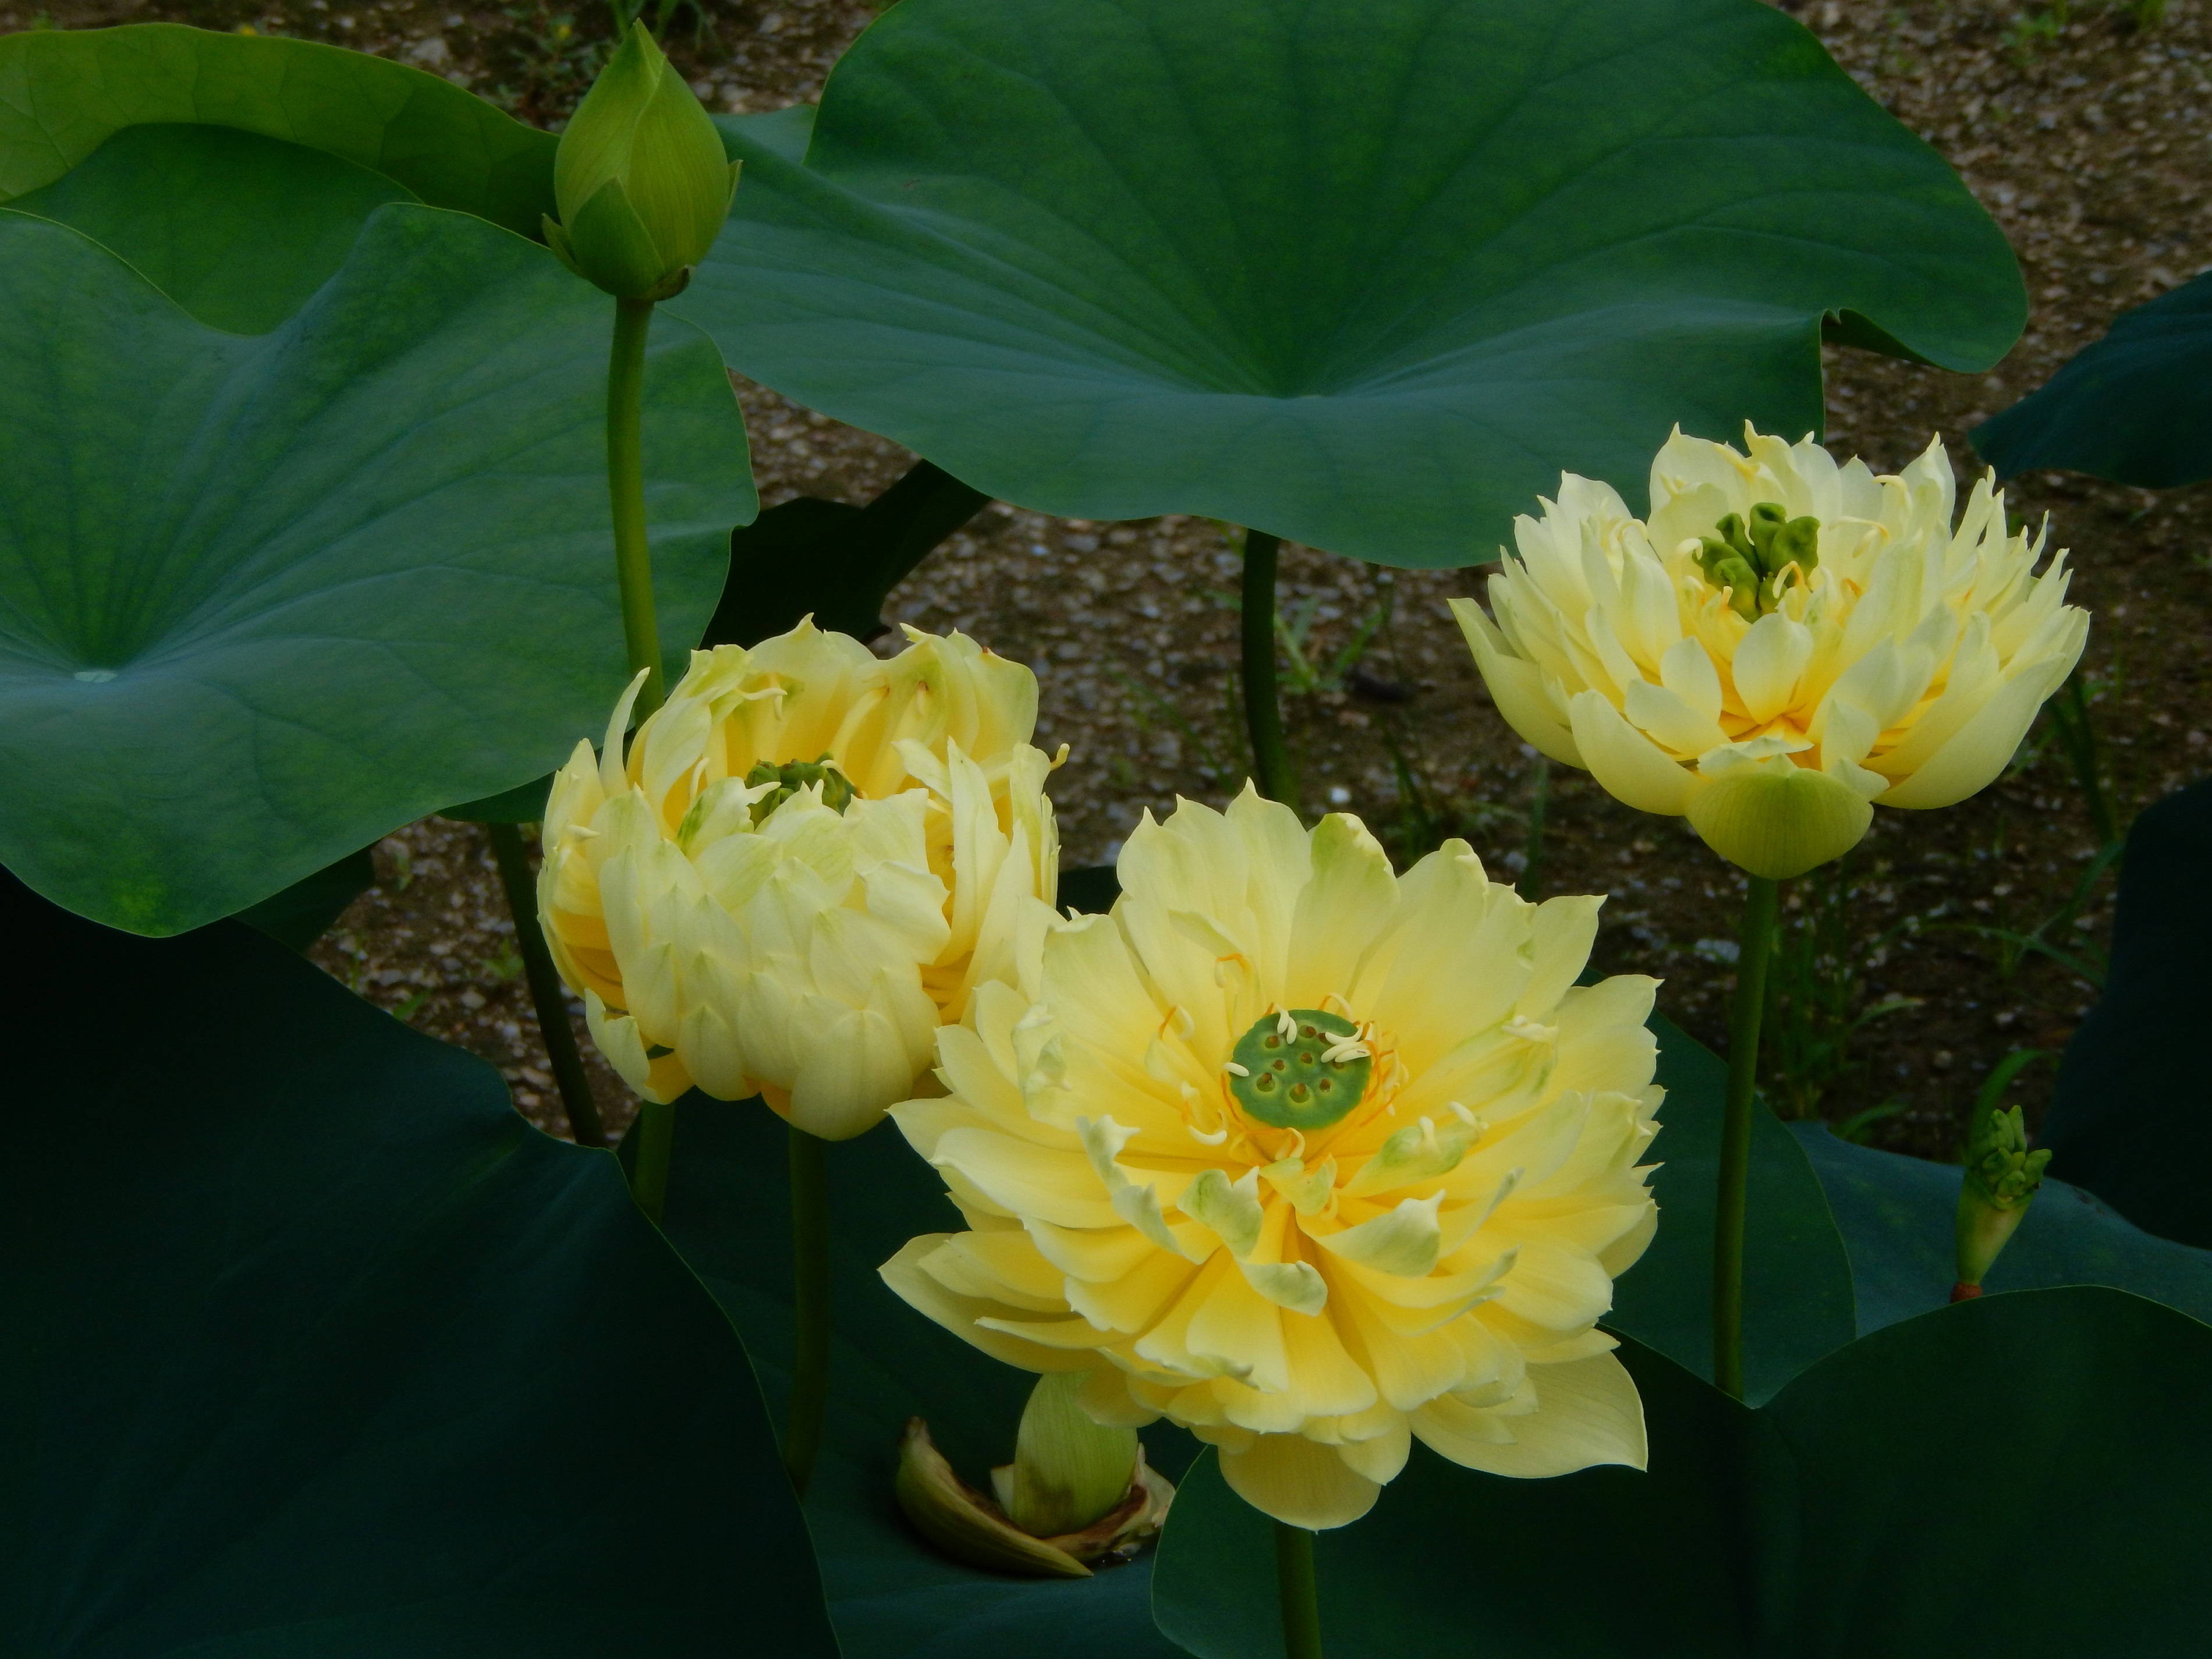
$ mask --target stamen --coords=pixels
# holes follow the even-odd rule
[[[1239,1077],[1249,1077],[1250,1074],[1248,1068],[1233,1060],[1224,1062],[1224,1069],[1228,1073]]]

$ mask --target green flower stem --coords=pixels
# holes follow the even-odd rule
[[[638,1113],[638,1138],[630,1182],[634,1200],[649,1220],[657,1227],[662,1224],[668,1173],[675,1127],[674,1105],[642,1102]]]
[[[609,369],[606,428],[608,476],[625,641],[631,675],[645,669],[648,677],[634,708],[640,720],[660,706],[665,692],[657,629],[643,493],[641,412],[646,348],[654,307],[652,301],[617,299]]]
[[[605,1148],[605,1133],[569,1019],[561,982],[540,926],[534,885],[519,825],[495,822],[487,824],[501,884],[515,927],[517,942],[536,1016],[574,1141],[580,1146]]]
[[[1747,1197],[1760,1030],[1768,970],[1775,935],[1778,884],[1773,879],[1750,876],[1741,929],[1736,984],[1730,1012],[1729,1065],[1717,1204],[1714,1249],[1713,1328],[1714,1376],[1717,1384],[1735,1399],[1743,1396],[1743,1271]]]
[[[1313,1532],[1278,1521],[1274,1525],[1284,1649],[1287,1659],[1322,1659]]]
[[[1540,902],[1547,818],[1552,770],[1548,758],[1540,753],[1534,757],[1531,766],[1528,830],[1524,852],[1524,866],[1516,885],[1522,898],[1530,902]]]
[[[825,1141],[793,1127],[789,1129],[789,1162],[793,1251],[794,1352],[792,1395],[782,1449],[783,1461],[795,1493],[803,1500],[819,1447],[826,1415],[830,1358],[830,1299],[829,1208]]]
[[[1244,703],[1258,787],[1267,798],[1295,806],[1293,778],[1284,738],[1279,696],[1275,638],[1276,585],[1279,537],[1249,529],[1245,534],[1241,601],[1242,675]]]

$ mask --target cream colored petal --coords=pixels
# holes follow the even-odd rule
[[[1385,1213],[1335,1232],[1314,1235],[1314,1242],[1333,1255],[1382,1273],[1407,1278],[1423,1278],[1436,1268],[1442,1235],[1437,1215],[1443,1195],[1438,1192],[1424,1199],[1407,1198]]]
[[[2071,670],[2072,659],[2064,659],[2018,677],[2002,686],[1969,720],[1917,769],[1875,799],[1885,805],[1927,810],[1953,805],[1978,792],[2000,775],[2031,727],[2043,703]]]
[[[1449,606],[1468,641],[1480,672],[1503,717],[1524,740],[1553,760],[1580,769],[1585,766],[1572,732],[1559,717],[1546,691],[1543,672],[1535,664],[1511,653],[1506,641],[1471,598],[1450,600]]]
[[[1352,1469],[1337,1449],[1295,1435],[1270,1434],[1259,1437],[1248,1451],[1232,1452],[1224,1448],[1217,1452],[1224,1481],[1247,1503],[1278,1521],[1312,1531],[1346,1526],[1366,1516],[1380,1493],[1381,1485]]]
[[[1716,718],[1701,714],[1674,691],[1638,679],[1626,686],[1624,708],[1628,720],[1677,760],[1692,759],[1729,738]]]
[[[816,1040],[802,1054],[799,1073],[792,1085],[788,1117],[795,1127],[829,1141],[850,1139],[873,1127],[892,1105],[910,1096],[919,1066],[895,1023],[873,1009],[851,1009],[814,1034]]]
[[[1344,813],[1326,815],[1310,836],[1310,877],[1296,898],[1286,962],[1288,975],[1276,993],[1288,1006],[1312,1008],[1332,993],[1343,995],[1353,984],[1355,969],[1381,931],[1391,922],[1396,902],[1396,882],[1387,853],[1358,819]]]
[[[1222,1274],[1214,1279],[1192,1312],[1182,1340],[1188,1351],[1267,1393],[1281,1393],[1289,1384],[1287,1360],[1282,1336],[1282,1322],[1286,1316],[1282,1309],[1254,1289],[1241,1273]]]
[[[1731,669],[1736,693],[1750,719],[1763,725],[1793,705],[1814,649],[1814,636],[1808,629],[1778,611],[1761,616],[1749,629],[1733,655]]]
[[[1643,1411],[1633,1382],[1613,1353],[1530,1369],[1535,1409],[1519,1414],[1468,1407],[1449,1395],[1413,1414],[1413,1433],[1446,1458],[1486,1473],[1519,1478],[1547,1478],[1605,1463],[1644,1468],[1648,1457]]]
[[[1582,975],[1597,934],[1599,915],[1605,900],[1601,895],[1565,895],[1547,900],[1535,908],[1531,934],[1533,954],[1532,970],[1516,1006],[1517,1012],[1538,1022],[1547,1022],[1561,998]]]
[[[1661,684],[1677,696],[1701,719],[1717,724],[1723,707],[1723,687],[1712,659],[1698,638],[1686,636],[1669,646],[1661,659]]]
[[[1336,1449],[1354,1472],[1380,1484],[1386,1484],[1401,1472],[1410,1453],[1411,1436],[1409,1425],[1401,1414],[1395,1415],[1390,1429],[1384,1433],[1341,1443]]]
[[[981,1192],[1014,1213],[1069,1228],[1116,1228],[1126,1224],[1113,1206],[1085,1154],[1079,1151],[1051,1152],[995,1132],[954,1128],[939,1138],[932,1162],[939,1168],[957,1171]]]
[[[1358,1006],[1387,1026],[1397,1041],[1401,1060],[1418,1074],[1432,1066],[1472,1033],[1507,1017],[1528,981],[1532,967],[1526,950],[1536,910],[1510,890],[1488,882],[1479,860],[1456,842],[1425,857],[1399,882],[1400,903],[1393,925],[1354,988],[1346,988]]]
[[[988,1328],[978,1322],[986,1318],[1003,1319],[1019,1311],[1000,1303],[954,1294],[927,1272],[921,1264],[953,1235],[931,1233],[911,1240],[878,1269],[879,1275],[894,1293],[927,1316],[994,1358],[1032,1372],[1085,1370],[1098,1364],[1096,1353],[1042,1346]]]
[[[1684,815],[1694,785],[1688,771],[1628,723],[1612,704],[1594,690],[1577,693],[1570,706],[1576,744],[1595,779],[1611,794],[1635,809],[1667,816]]]

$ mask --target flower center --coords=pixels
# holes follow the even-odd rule
[[[1730,590],[1729,606],[1748,622],[1774,610],[1779,603],[1784,573],[1794,564],[1801,582],[1817,567],[1820,520],[1809,515],[1791,520],[1779,504],[1765,501],[1752,507],[1748,523],[1734,513],[1721,518],[1713,534],[1700,538],[1696,561],[1711,584]]]
[[[750,787],[772,782],[778,787],[752,804],[751,813],[755,825],[763,823],[780,805],[804,790],[819,784],[823,805],[842,815],[857,794],[851,782],[830,763],[831,755],[826,751],[815,762],[790,761],[779,764],[761,762],[746,774],[745,782]]]
[[[1325,1128],[1340,1121],[1358,1103],[1365,1091],[1372,1066],[1370,1052],[1352,1022],[1326,1012],[1299,1009],[1271,1012],[1255,1023],[1237,1043],[1229,1071],[1230,1091],[1247,1115],[1271,1127],[1306,1131]]]

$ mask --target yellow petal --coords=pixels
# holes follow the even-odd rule
[[[1584,765],[1573,733],[1554,712],[1545,691],[1543,675],[1536,665],[1514,654],[1506,641],[1473,599],[1457,599],[1448,602],[1474,655],[1479,671],[1503,717],[1522,738],[1549,758],[1581,769]]]
[[[980,1324],[984,1318],[1001,1318],[1019,1311],[989,1300],[957,1295],[945,1288],[921,1266],[951,1236],[933,1233],[913,1239],[878,1270],[879,1275],[895,1293],[929,1318],[997,1359],[1031,1371],[1087,1370],[1098,1362],[1091,1353],[1033,1343]]]
[[[1353,1470],[1337,1449],[1290,1433],[1260,1435],[1248,1451],[1231,1452],[1224,1448],[1218,1453],[1224,1481],[1245,1501],[1278,1521],[1312,1531],[1346,1526],[1368,1514],[1380,1493],[1382,1485]]]
[[[1695,783],[1690,773],[1624,719],[1620,711],[1595,690],[1577,693],[1570,706],[1576,743],[1591,774],[1607,792],[1637,810],[1668,816],[1684,815]]]
[[[1517,1409],[1472,1407],[1449,1395],[1412,1414],[1413,1433],[1440,1454],[1467,1467],[1516,1478],[1547,1478],[1601,1464],[1646,1468],[1648,1454],[1641,1403],[1632,1380],[1612,1353],[1530,1369],[1528,1385],[1533,1397]]]

